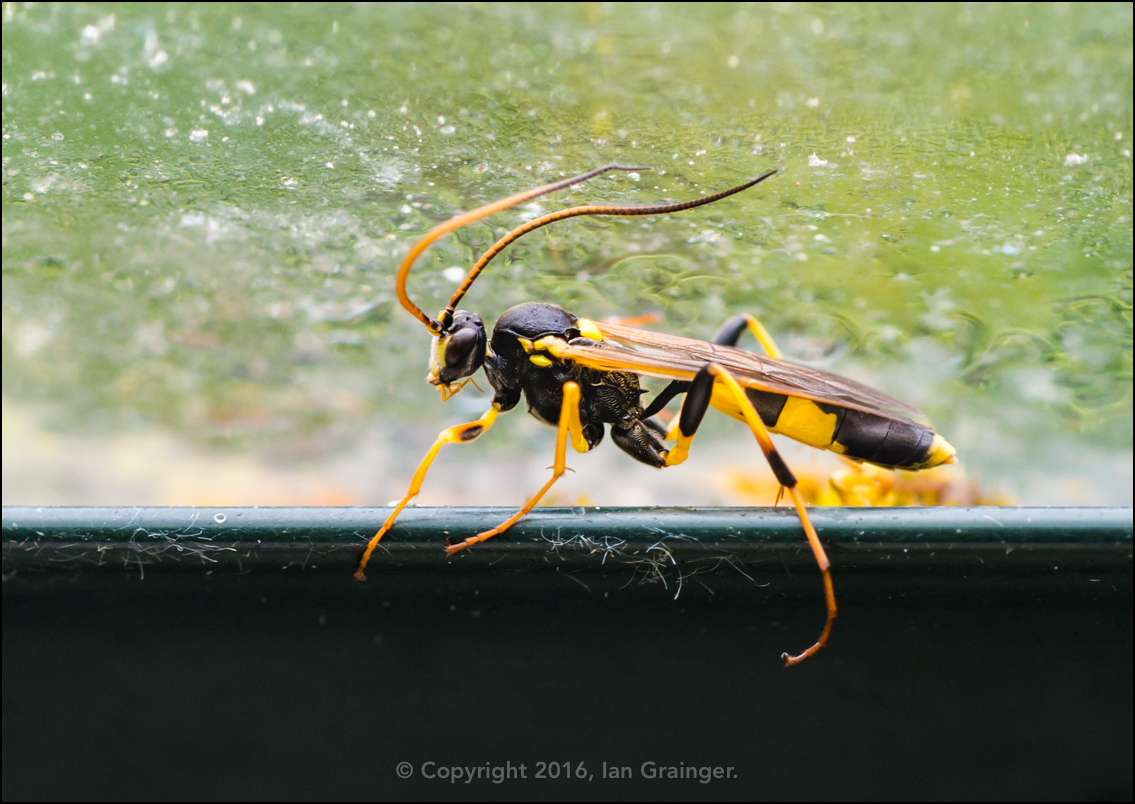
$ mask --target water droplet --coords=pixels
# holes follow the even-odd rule
[[[224,514],[219,513],[214,515],[214,521],[219,524],[221,524],[225,522],[227,518]]]

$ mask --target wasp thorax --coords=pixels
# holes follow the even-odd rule
[[[434,340],[431,353],[428,381],[435,385],[448,385],[470,376],[480,369],[484,361],[487,339],[483,322],[479,316],[465,311],[456,311],[451,322]]]

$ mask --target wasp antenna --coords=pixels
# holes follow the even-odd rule
[[[475,264],[443,313],[441,318],[447,322],[456,310],[456,306],[489,262],[515,240],[530,232],[554,222],[578,216],[642,216],[666,214],[687,210],[713,203],[757,185],[777,173],[775,168],[748,182],[711,195],[688,201],[670,204],[628,206],[594,205],[571,208],[554,212],[531,221],[511,231],[495,243]],[[604,169],[643,170],[648,168],[611,165]]]
[[[405,309],[421,321],[432,334],[438,335],[448,322],[434,320],[427,315],[409,299],[406,289],[406,282],[411,268],[416,260],[432,243],[444,235],[496,213],[538,197],[582,182],[612,170],[629,171],[650,170],[646,167],[626,166],[613,163],[576,176],[524,191],[490,203],[471,211],[460,214],[434,227],[412,248],[400,266],[397,276],[396,289],[399,300]],[[464,294],[472,280],[468,278],[457,298]],[[448,312],[442,318],[449,318],[452,314]]]

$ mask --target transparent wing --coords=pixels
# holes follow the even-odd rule
[[[626,371],[667,379],[690,380],[706,363],[714,362],[729,370],[741,385],[759,390],[805,398],[871,413],[898,421],[911,421],[901,413],[922,416],[918,409],[861,383],[823,371],[728,346],[604,322],[593,322],[604,336],[603,344],[580,339],[562,348],[565,357],[595,368]]]

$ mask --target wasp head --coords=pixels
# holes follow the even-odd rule
[[[460,389],[451,387],[456,383],[475,374],[481,367],[485,359],[487,339],[485,328],[481,316],[458,309],[453,315],[451,323],[435,336],[432,346],[429,372],[426,379],[432,384],[441,387],[445,397],[447,389],[451,394]]]

